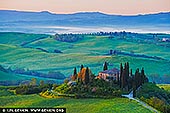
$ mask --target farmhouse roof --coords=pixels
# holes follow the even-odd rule
[[[106,70],[99,73],[112,74],[116,74],[120,72],[119,69],[115,68],[108,70]]]

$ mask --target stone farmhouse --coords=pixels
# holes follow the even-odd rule
[[[119,69],[115,68],[112,69],[99,72],[98,76],[97,77],[97,78],[106,80],[107,81],[113,80],[118,81],[120,72]]]

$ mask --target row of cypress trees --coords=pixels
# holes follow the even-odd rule
[[[117,79],[117,82],[120,87],[120,88],[129,90],[132,89],[136,90],[138,87],[146,82],[148,82],[148,79],[145,74],[144,69],[143,67],[141,71],[140,71],[138,67],[134,75],[132,73],[132,69],[130,69],[129,64],[129,62],[127,62],[124,64],[124,68],[122,63],[121,62],[120,67],[120,71],[119,75]],[[104,62],[103,71],[108,70],[107,62]]]
[[[119,75],[117,79],[117,82],[121,89],[125,89],[129,91],[130,90],[132,89],[135,90],[140,86],[146,82],[148,82],[148,79],[145,74],[144,69],[143,67],[141,71],[140,71],[138,67],[134,75],[132,73],[132,69],[130,69],[129,64],[129,62],[127,62],[124,64],[124,68],[122,62],[120,65],[120,71]],[[84,83],[84,84],[88,84],[89,83],[91,78],[91,74],[92,74],[90,69],[88,67],[86,68],[85,69],[83,65],[81,65],[80,71],[77,75],[77,71],[75,67],[74,70],[74,72],[72,78],[73,82],[75,80],[77,80]],[[107,62],[105,62],[103,68],[103,70],[108,70]]]
[[[141,71],[140,72],[139,68],[137,68],[135,73],[133,76],[132,71],[132,69],[129,69],[129,64],[128,62],[124,64],[124,68],[121,62],[120,67],[120,76],[118,80],[118,84],[120,85],[120,88],[125,89],[127,89],[129,91],[131,89],[135,90],[140,86],[146,82],[148,82],[148,79],[145,74],[144,69],[143,67]]]
[[[81,83],[88,84],[90,82],[91,76],[91,71],[88,67],[86,68],[85,69],[83,65],[81,65],[80,71],[81,72],[77,73],[77,69],[75,68],[74,67],[74,72],[71,78],[73,81],[77,80],[79,82],[83,82]]]

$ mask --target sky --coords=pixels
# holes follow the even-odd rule
[[[109,14],[117,14],[126,15],[145,14],[151,13],[166,12],[170,12],[170,0],[0,0],[0,10],[10,10],[29,11],[37,11],[35,12],[43,11],[47,11],[60,14],[64,14],[80,12],[101,12]]]

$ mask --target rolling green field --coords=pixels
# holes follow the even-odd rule
[[[158,75],[160,76],[165,75],[170,76],[170,54],[169,43],[158,42],[158,43],[146,43],[144,38],[142,41],[136,40],[131,40],[131,38],[127,37],[124,39],[117,37],[110,39],[106,36],[94,36],[86,35],[83,39],[76,42],[71,43],[58,41],[54,39],[54,36],[39,34],[8,33],[0,33],[0,64],[5,68],[9,68],[13,69],[22,68],[26,70],[32,70],[47,73],[50,71],[57,71],[63,73],[66,77],[70,76],[73,72],[73,68],[76,67],[79,69],[81,64],[84,64],[85,67],[88,66],[96,76],[102,70],[103,64],[106,60],[109,64],[109,68],[115,67],[119,68],[120,63],[130,62],[130,66],[133,70],[133,74],[135,72],[136,68],[140,68],[144,67],[147,76],[150,77],[150,75]],[[9,107],[55,107],[53,108],[62,107],[66,107],[68,113],[108,113],[112,112],[121,113],[150,113],[152,112],[145,108],[135,101],[130,100],[126,98],[100,99],[82,99],[60,98],[44,98],[36,94],[28,95],[15,95],[11,93],[7,90],[0,87],[0,108]],[[0,71],[0,81],[27,80],[35,77],[38,81],[43,80],[51,80],[58,81],[53,79],[40,77],[7,73]],[[156,59],[135,57],[124,55],[108,55],[110,49],[115,50],[120,50],[128,53],[132,52],[136,54],[143,54],[149,56],[157,56],[163,59]],[[160,85],[160,87],[169,90],[169,86]],[[54,50],[58,50],[63,53],[55,53]],[[137,35],[135,38],[138,39]],[[41,50],[46,50],[46,52]]]
[[[159,87],[164,89],[165,90],[169,91],[170,93],[170,84],[158,84]]]
[[[73,72],[73,67],[78,67],[82,64],[90,67],[93,73],[97,75],[99,71],[102,71],[102,67],[104,62],[106,61],[110,64],[109,68],[115,67],[119,68],[119,64],[121,63],[129,62],[130,66],[133,70],[133,74],[135,72],[136,68],[140,68],[144,67],[146,73],[148,77],[151,75],[160,75],[158,76],[166,75],[170,76],[170,50],[168,46],[162,46],[162,43],[150,43],[150,44],[143,42],[129,40],[131,38],[121,39],[118,37],[110,39],[106,36],[91,36],[87,35],[84,39],[76,42],[70,43],[66,42],[62,42],[55,40],[52,36],[40,34],[34,34],[12,33],[0,33],[0,40],[1,38],[0,47],[0,63],[3,67],[7,68],[9,67],[13,69],[17,68],[21,68],[38,71],[43,72],[54,71],[58,71],[62,73],[66,76],[70,76]],[[145,58],[134,57],[122,55],[107,55],[110,49],[116,50],[120,50],[126,52],[132,52],[138,54],[144,54],[150,56],[155,56],[163,58],[165,60],[160,60]],[[64,53],[56,53],[52,52],[56,49]],[[35,48],[39,48],[49,51],[45,52]],[[21,45],[26,42],[25,46],[21,46]],[[38,39],[42,37],[46,37],[42,39]]]
[[[31,107],[43,107],[41,108],[47,107],[51,107],[55,108],[59,107],[64,107],[66,108],[68,113],[109,113],[113,112],[120,113],[150,113],[152,112],[142,106],[138,103],[134,101],[124,98],[105,99],[74,99],[66,98],[50,99],[41,97],[38,95],[34,94],[32,95],[21,95],[1,96],[0,99],[1,100],[0,104],[0,108],[9,107],[15,108],[16,107],[28,108]]]
[[[45,81],[55,81],[57,83],[61,83],[62,81],[63,80],[58,80],[51,78],[46,78],[33,76],[29,75],[17,74],[7,73],[0,71],[0,82],[5,81],[11,81],[11,83],[17,83],[17,81],[21,81],[19,82],[23,81],[30,80],[33,78],[37,78],[36,79],[38,83],[42,80]]]

